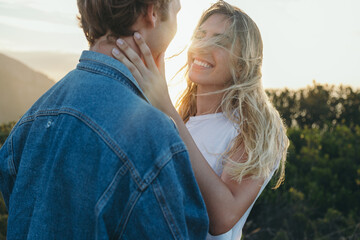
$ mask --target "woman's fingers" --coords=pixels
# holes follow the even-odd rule
[[[117,46],[120,48],[121,52],[116,48],[113,49],[113,53],[114,57],[122,62],[129,69],[152,104],[156,107],[163,110],[168,108],[169,104],[171,105],[171,101],[169,95],[166,81],[165,77],[164,62],[164,54],[162,53],[155,59],[154,59],[150,50],[145,41],[139,33],[135,33],[133,37],[135,42],[140,50],[143,60],[140,57],[124,40],[120,39],[116,41]]]
[[[154,72],[158,69],[155,62],[154,61],[152,54],[148,46],[142,37],[138,32],[135,32],[134,37],[135,41],[139,48],[144,58],[145,62],[148,67],[150,71]]]
[[[120,39],[119,38],[116,42],[116,44],[120,49],[126,56],[135,66],[141,74],[142,75],[144,75],[146,73],[147,69],[140,57],[124,40]]]
[[[120,61],[129,69],[133,76],[137,81],[140,85],[142,84],[143,80],[142,74],[139,72],[137,67],[122,53],[117,49],[115,48],[113,48],[112,53],[116,59],[117,59]]]

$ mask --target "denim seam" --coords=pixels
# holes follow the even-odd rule
[[[34,119],[39,116],[57,115],[62,114],[67,114],[77,118],[84,123],[98,135],[99,135],[103,140],[110,148],[128,168],[131,172],[131,176],[140,189],[140,184],[142,181],[141,177],[127,157],[121,150],[114,142],[99,126],[86,116],[79,112],[73,109],[69,108],[62,108],[60,109],[39,111],[32,115],[25,118],[20,124],[30,121]]]
[[[172,153],[168,160],[163,163],[158,171],[154,172],[154,171],[150,173],[148,177],[144,178],[144,180],[142,184],[141,183],[141,188],[139,189],[140,193],[144,191],[150,183],[154,181],[154,180],[158,175],[163,167],[172,159],[174,155],[184,151],[186,150],[179,144],[172,147],[171,148]],[[136,199],[136,200],[129,211],[124,223],[122,229],[118,238],[119,239],[121,238],[126,228],[126,225],[130,216],[131,213],[138,199]],[[123,220],[121,220],[115,232],[116,233],[118,232],[121,225],[122,225],[122,221]],[[178,230],[178,233],[180,237],[179,239],[183,239],[182,238]],[[125,216],[125,212],[124,214],[123,216]],[[145,183],[150,182],[147,184]],[[131,202],[130,200],[129,205]],[[121,218],[123,219],[125,217]]]
[[[102,195],[99,199],[95,206],[95,210],[96,224],[96,240],[98,237],[98,218],[100,215],[100,214],[104,208],[106,206],[107,202],[114,192],[115,191],[119,181],[121,177],[119,176],[123,176],[127,171],[127,166],[124,164],[117,172],[109,185]]]
[[[132,212],[142,193],[141,191],[135,190],[130,199],[124,210],[123,216],[122,216],[116,229],[112,238],[110,239],[121,239],[122,235],[123,235],[126,228],[127,224]],[[116,234],[117,236],[119,231],[119,235],[120,236],[116,237]]]
[[[127,86],[132,88],[132,86],[126,82],[121,81],[121,80],[118,75],[112,74],[108,72],[104,71],[100,68],[93,67],[87,66],[78,66],[77,68],[81,70],[83,70],[98,74],[101,74],[114,79],[123,84]],[[119,79],[120,81],[118,81]]]
[[[99,126],[86,116],[79,112],[73,109],[67,108],[63,108],[60,112],[67,113],[76,117],[77,117],[83,121],[85,121],[88,126],[99,135],[101,136],[101,137],[104,141],[115,153],[123,162],[127,166],[131,173],[135,181],[140,188],[139,182],[140,183],[141,182],[141,178],[139,174],[136,170],[135,168],[128,159],[127,157],[111,138],[111,137],[106,134]]]
[[[117,172],[114,177],[112,181],[107,188],[100,198],[96,205],[95,204],[96,212],[96,217],[102,210],[104,205],[106,205],[102,202],[106,202],[110,197],[110,195],[115,191],[112,191],[116,186],[120,177],[118,176],[125,176],[123,175],[127,172],[127,168],[126,165],[123,165]]]
[[[20,126],[29,122],[31,122],[35,120],[35,117],[31,116],[30,116],[28,117],[27,117],[23,119],[19,122],[19,126]]]
[[[24,124],[35,120],[37,118],[35,117],[44,116],[54,116],[59,115],[59,113],[60,109],[55,109],[51,110],[42,110],[35,112],[35,113],[21,119],[18,124],[20,126]]]
[[[171,212],[166,202],[166,200],[161,187],[159,183],[158,185],[157,180],[153,181],[152,186],[154,193],[158,202],[162,212],[174,237],[176,239],[183,239],[180,233],[180,231],[176,224]]]
[[[94,73],[101,74],[115,80],[120,83],[131,89],[135,94],[141,96],[143,99],[144,97],[142,93],[141,93],[137,87],[136,86],[136,91],[134,87],[135,86],[131,86],[135,84],[130,84],[125,81],[122,81],[122,80],[118,75],[109,73],[109,72],[104,71],[100,68],[93,67],[87,66],[77,66],[78,69],[88,71]],[[123,76],[127,78],[131,81],[126,75],[119,70],[112,68],[115,70],[120,72]]]
[[[187,151],[183,148],[182,149],[180,144],[179,144],[170,148],[171,153],[162,158],[167,160],[161,162],[161,164],[158,168],[157,171],[152,171],[146,176],[144,176],[143,180],[140,184],[140,189],[143,191],[147,188],[150,183],[156,178],[161,171],[164,166],[172,159],[173,159],[173,156],[181,152]]]
[[[119,72],[127,78],[129,79],[129,75],[128,77],[127,74],[122,71],[122,70],[115,67],[106,63],[106,62],[96,60],[98,59],[88,58],[82,58],[81,61],[95,62],[101,65],[103,65],[111,68]]]
[[[11,173],[12,178],[15,183],[16,178],[16,174],[17,174],[14,161],[13,144],[13,137],[11,136],[9,140],[8,146],[8,150],[9,152],[10,158],[8,162],[8,166]]]

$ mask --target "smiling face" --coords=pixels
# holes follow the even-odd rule
[[[229,26],[228,18],[222,14],[213,14],[195,31],[193,42],[189,49],[188,55],[189,67],[189,80],[197,84],[199,89],[204,90],[201,92],[211,92],[224,89],[226,87],[230,84],[232,77],[230,69],[231,65],[230,54],[228,48],[230,44],[230,40],[226,34],[226,31]]]

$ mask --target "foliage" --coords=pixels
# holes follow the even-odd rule
[[[244,228],[244,239],[321,239],[325,240],[336,239],[360,239],[360,110],[360,92],[347,87],[320,86],[314,83],[314,86],[296,91],[282,90],[272,91],[268,93],[288,125],[288,136],[291,142],[288,153],[285,183],[276,191],[268,187],[259,198]],[[269,184],[274,186],[274,182]]]
[[[318,127],[322,128],[328,125],[332,125],[341,123],[347,126],[352,127],[360,123],[360,91],[355,91],[350,87],[342,86],[338,87],[326,85],[320,85],[313,81],[313,86],[308,86],[306,89],[294,90],[285,89],[281,90],[267,90],[268,96],[272,102],[279,111],[284,119],[287,126],[290,127],[298,127],[302,129],[306,126],[309,127]]]
[[[0,240],[4,240],[6,239],[7,223],[8,213],[4,202],[1,196],[0,201]],[[11,130],[15,124],[15,122],[11,122],[9,123],[0,125],[0,148],[4,143],[9,134],[10,134]]]
[[[15,124],[15,122],[11,122],[6,124],[1,124],[0,127],[0,149],[1,147],[10,133]]]

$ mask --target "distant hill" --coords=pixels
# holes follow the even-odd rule
[[[56,52],[42,51],[5,51],[5,50],[1,52],[11,58],[17,59],[29,67],[46,75],[55,81],[62,79],[66,74],[75,68],[79,61],[79,58],[81,54],[81,51],[74,53],[66,53],[55,51]]]
[[[0,53],[0,123],[12,121],[17,121],[35,101],[55,83],[55,82],[44,75],[31,69],[21,62]]]

